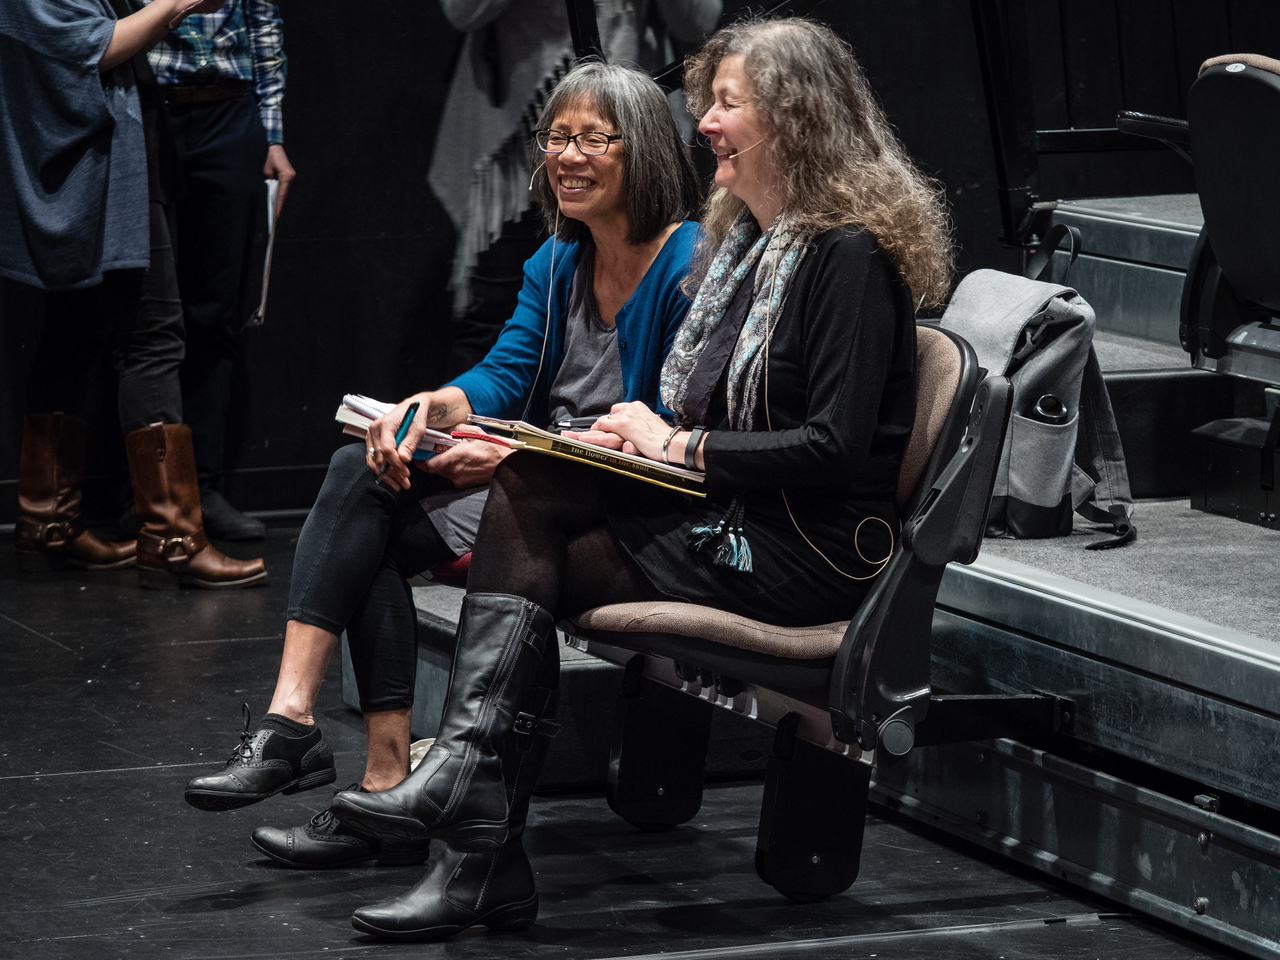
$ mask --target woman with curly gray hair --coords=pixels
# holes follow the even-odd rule
[[[417,770],[393,789],[377,793],[340,792],[331,809],[345,823],[387,837],[437,837],[492,866],[496,893],[461,887],[473,922],[504,930],[531,923],[538,907],[531,872],[510,846],[524,826],[519,756],[501,748],[541,670],[557,656],[554,623],[604,604],[649,600],[688,601],[791,627],[850,619],[887,561],[901,526],[895,503],[897,477],[916,411],[914,304],[939,302],[946,290],[952,255],[939,191],[918,172],[895,140],[847,45],[826,28],[801,20],[748,23],[717,33],[686,67],[688,94],[717,158],[717,190],[707,205],[693,303],[662,369],[662,399],[675,416],[668,422],[643,403],[617,403],[581,437],[608,447],[705,471],[706,500],[693,499],[572,462],[518,452],[498,468],[482,520],[460,622],[450,692],[438,738]],[[453,932],[419,887],[399,899],[358,909],[352,921],[357,929],[385,937],[435,939]]]

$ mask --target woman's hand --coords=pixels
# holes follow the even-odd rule
[[[565,432],[565,435],[582,441],[659,461],[662,459],[662,445],[672,428],[641,401],[613,404],[610,413],[598,419],[589,431],[578,433]]]
[[[456,387],[446,387],[440,390],[419,393],[405,399],[385,415],[372,423],[367,433],[367,452],[366,461],[370,469],[381,474],[383,480],[394,489],[407,490],[410,485],[409,463],[427,427],[443,431],[465,421],[472,410],[464,393]],[[410,405],[415,401],[419,403],[419,409],[403,440],[397,449],[395,438]]]
[[[163,39],[169,31],[177,26],[191,13],[213,13],[222,6],[226,0],[155,0],[141,10],[117,21],[107,48],[100,59],[98,69],[102,74],[118,66],[137,54],[149,50]]]
[[[447,447],[430,459],[418,465],[425,472],[442,476],[459,489],[488,485],[499,463],[514,451],[498,444],[481,440],[465,440],[452,447]]]

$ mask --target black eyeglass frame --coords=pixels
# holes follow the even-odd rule
[[[607,134],[597,131],[585,131],[581,133],[572,135],[565,134],[560,131],[548,130],[539,130],[534,132],[534,142],[541,151],[550,155],[559,155],[566,151],[571,141],[583,156],[602,156],[607,154],[610,145],[614,142],[624,139],[623,134]],[[606,138],[604,149],[598,153],[585,150],[578,138],[586,136],[600,136]],[[565,146],[559,150],[548,150],[549,143],[544,145],[544,140],[554,134],[566,138]]]

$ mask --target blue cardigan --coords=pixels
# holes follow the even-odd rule
[[[552,269],[553,240],[549,239],[524,265],[524,280],[515,312],[483,361],[448,384],[462,389],[476,414],[511,419],[522,417],[531,384],[534,392],[526,420],[536,425],[546,425],[549,415],[549,390],[564,360],[566,316],[570,289],[579,254],[579,243],[555,241],[554,273]],[[698,231],[697,223],[685,222],[670,236],[629,300],[617,311],[616,320],[625,401],[641,400],[661,413],[671,413],[659,402],[659,371],[691,302],[678,288],[688,271]],[[537,373],[542,352],[544,328],[549,328],[541,373]],[[548,321],[548,280],[550,284],[550,317]]]

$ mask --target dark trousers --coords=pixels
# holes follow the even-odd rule
[[[412,489],[402,492],[379,483],[365,463],[364,444],[343,446],[334,454],[322,488],[300,534],[294,560],[287,617],[339,634],[346,630],[362,708],[367,714],[412,706],[416,665],[417,618],[407,578],[455,558],[418,502],[448,485],[443,479],[411,467]]]
[[[245,318],[240,315],[242,292],[259,204],[265,202],[263,184],[267,145],[255,97],[247,96],[225,100],[169,106],[167,110],[174,137],[182,186],[176,206],[176,237],[178,280],[186,320],[187,354],[180,373],[186,421],[191,428],[201,488],[221,488],[227,421],[231,403],[233,376],[239,353],[237,334]]]
[[[182,423],[183,412],[178,373],[184,355],[183,312],[177,289],[169,223],[163,205],[150,203],[151,263],[147,270],[122,270],[105,272],[102,284],[80,290],[48,293],[44,325],[36,351],[27,393],[27,414],[62,412],[83,417],[89,373],[100,357],[114,343],[114,361],[119,380],[118,407],[121,430],[126,433],[155,422]]]

